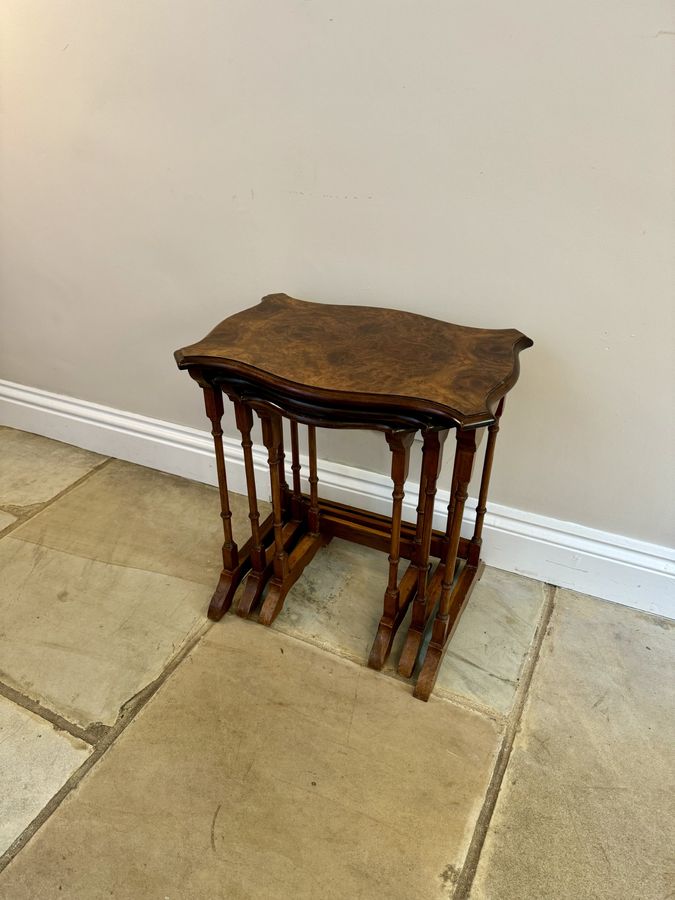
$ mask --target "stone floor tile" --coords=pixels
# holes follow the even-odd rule
[[[97,721],[112,725],[122,704],[157,677],[176,651],[202,626],[221,566],[222,527],[217,489],[156,471],[114,460],[19,527],[0,543],[0,566],[5,566],[0,587],[0,678],[83,727]],[[232,495],[234,536],[245,538],[249,527],[245,497]]]
[[[222,563],[221,550],[223,539],[218,492],[216,488],[118,460],[114,460],[80,486],[34,517],[14,532],[12,536],[71,554],[100,561],[178,577],[215,588]],[[248,508],[244,497],[232,494],[234,537],[247,537],[249,533]]]
[[[511,708],[521,668],[534,636],[545,598],[542,583],[487,567],[474,591],[446,654],[437,682],[436,692],[442,695],[464,697],[503,714],[508,714]],[[387,574],[386,556],[377,550],[335,539],[321,550],[290,591],[283,610],[274,624],[278,630],[309,641],[360,663],[367,661],[382,610],[382,600]],[[399,657],[408,624],[407,618],[401,625],[391,653],[390,670]]]
[[[16,512],[20,508],[45,503],[102,462],[106,457],[37,435],[0,426],[0,457],[2,461],[0,468],[0,507]]]
[[[481,578],[473,592],[446,653],[438,678],[435,691],[444,696],[458,695],[475,701],[506,715],[510,712],[523,665],[542,614],[545,598],[543,583],[512,573],[486,567]]]
[[[0,679],[82,727],[97,722],[114,724],[121,705],[156,678],[182,644],[203,625],[211,588],[187,580],[98,561],[15,539],[16,532],[0,541]]]
[[[292,900],[447,898],[457,869],[461,866],[488,782],[500,737],[499,726],[489,718],[436,698],[426,705],[412,699],[408,686],[256,624],[229,617],[211,630],[100,761],[0,877],[0,893],[17,900],[39,897],[96,898],[258,898]]]
[[[57,731],[51,724],[0,696],[0,855],[10,846],[91,752],[90,746],[66,733]],[[0,881],[0,896],[4,896],[2,886]]]
[[[338,539],[334,539],[320,550],[287,595],[284,606],[273,627],[284,633],[304,639],[360,663],[366,663],[382,611],[382,599],[386,585],[387,567],[386,556],[379,551]]]
[[[471,900],[503,900],[507,898],[546,898],[550,900],[662,900],[675,895],[675,752],[675,623],[568,591],[558,591],[548,636],[543,644],[521,724],[481,856]]]

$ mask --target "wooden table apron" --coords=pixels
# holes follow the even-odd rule
[[[489,426],[474,531],[470,540],[460,536],[467,492],[481,430],[420,425],[411,418],[370,411],[362,418],[354,411],[301,403],[237,377],[228,378],[220,371],[194,365],[188,372],[201,385],[214,441],[224,535],[222,572],[209,607],[209,617],[218,621],[230,608],[239,585],[244,582],[235,611],[242,617],[257,615],[261,624],[270,625],[282,609],[286,595],[320,547],[337,537],[388,552],[388,575],[381,616],[368,661],[370,668],[381,669],[388,657],[397,631],[411,604],[411,621],[398,664],[398,673],[409,679],[416,669],[425,633],[433,618],[430,637],[413,695],[426,701],[432,690],[448,643],[482,570],[480,551],[488,488],[503,401],[499,403],[494,422]],[[318,493],[316,427],[365,428],[383,431],[391,452],[392,516],[382,516],[362,509],[320,499]],[[222,434],[223,394],[232,401],[241,442],[246,478],[251,536],[240,548],[233,537]],[[433,514],[444,445],[451,429],[455,435],[455,455],[445,531],[433,530]],[[261,521],[258,505],[252,438],[255,413],[259,419],[268,459],[272,513]],[[415,524],[403,521],[402,510],[413,439],[419,430],[422,438],[422,459]],[[309,466],[309,494],[301,492],[298,424],[307,426]],[[282,418],[290,421],[291,452],[290,485],[288,481]],[[401,576],[401,559],[408,561]]]
[[[520,351],[532,345],[531,339],[515,329],[485,329],[460,326],[400,310],[319,303],[274,294],[224,320],[200,341],[175,352],[176,363],[201,385],[214,439],[224,535],[222,573],[208,612],[216,620],[229,609],[240,583],[236,613],[270,625],[282,609],[287,593],[321,546],[338,536],[388,553],[388,570],[381,615],[368,660],[371,668],[382,669],[404,616],[410,609],[410,623],[398,664],[398,672],[408,679],[418,672],[414,695],[426,701],[431,693],[448,643],[481,571],[480,552],[489,481],[505,395],[518,380]],[[383,432],[391,453],[392,509],[390,517],[321,499],[318,491],[316,427],[373,429]],[[224,394],[232,401],[242,446],[249,506],[250,538],[239,548],[233,537],[221,424]],[[478,441],[485,428],[488,434],[473,535],[469,540],[459,534]],[[268,460],[272,513],[261,521],[256,488],[252,430],[258,417]],[[445,530],[433,529],[434,507],[443,449],[452,430],[455,449]],[[402,511],[412,443],[418,431],[422,437],[422,457],[415,523],[403,522]],[[298,426],[308,427],[309,493],[301,491]],[[290,479],[286,461],[283,418],[290,420]],[[424,635],[430,629],[430,640],[421,660]]]

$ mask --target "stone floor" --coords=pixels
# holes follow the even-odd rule
[[[672,622],[487,568],[456,631],[431,701],[420,704],[391,667],[379,674],[364,667],[383,589],[381,554],[336,540],[320,552],[295,586],[272,630],[231,616],[214,625],[204,615],[219,569],[220,523],[215,489],[9,429],[0,432],[0,898],[187,898],[468,898],[498,900],[605,898],[645,900],[675,896],[675,760],[675,643]],[[247,523],[244,499],[233,495],[235,534],[245,535]]]

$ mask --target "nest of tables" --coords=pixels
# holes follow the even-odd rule
[[[399,674],[409,679],[418,672],[413,696],[427,701],[433,688],[446,648],[483,567],[480,556],[489,482],[505,395],[518,379],[518,354],[533,342],[516,329],[499,330],[464,327],[399,310],[313,303],[274,293],[255,306],[227,318],[198,343],[176,351],[175,359],[201,386],[214,440],[224,536],[222,573],[209,607],[209,617],[219,620],[230,607],[240,584],[236,613],[270,625],[282,609],[287,593],[319,549],[336,536],[380,550],[388,555],[388,573],[382,601],[382,613],[369,656],[368,666],[381,670],[408,609],[412,607],[407,635],[397,664]],[[316,427],[370,429],[383,432],[391,452],[392,508],[391,517],[319,498]],[[234,541],[222,436],[223,396],[233,403],[245,467],[251,535],[241,547]],[[272,514],[260,521],[252,442],[253,417],[259,418],[268,460]],[[434,530],[433,518],[444,443],[453,430],[455,449],[445,530]],[[402,510],[412,442],[419,432],[423,444],[415,522],[403,522]],[[461,529],[476,450],[484,431],[488,432],[472,537],[461,537]],[[307,426],[308,492],[302,492],[298,426]],[[283,419],[290,421],[290,473],[284,445]],[[423,659],[419,660],[427,630],[431,632]]]

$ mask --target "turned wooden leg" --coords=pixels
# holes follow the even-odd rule
[[[308,513],[309,530],[310,534],[315,535],[319,533],[320,529],[320,516],[318,496],[317,451],[316,436],[316,427],[309,425],[308,430],[309,480],[310,492],[310,503]]]
[[[273,511],[274,554],[273,559],[273,575],[269,583],[269,589],[258,620],[269,625],[280,611],[285,594],[284,583],[288,574],[288,555],[285,549],[282,492],[282,486],[280,472],[280,456],[283,444],[282,422],[280,417],[260,413],[262,428],[263,442],[268,452],[268,459]]]
[[[280,434],[279,457],[278,463],[280,487],[282,502],[282,512],[285,519],[290,510],[290,491],[289,486],[286,480],[285,455],[283,425],[283,421],[280,417]]]
[[[252,410],[242,401],[235,399],[234,403],[236,423],[241,435],[241,440],[245,469],[251,531],[251,547],[250,552],[251,570],[246,579],[243,592],[238,602],[236,612],[243,617],[248,616],[260,597],[265,584],[271,573],[271,568],[268,564],[260,526],[260,517],[258,508],[251,434],[253,423]]]
[[[504,406],[504,399],[503,397],[498,406],[495,416],[495,422],[488,427],[488,437],[486,447],[477,507],[474,533],[472,537],[468,560],[470,565],[477,565],[479,560],[482,541],[482,530],[487,507],[487,499],[492,468],[497,435],[500,427],[500,420]]]
[[[385,434],[392,454],[391,476],[394,486],[392,496],[393,500],[391,524],[391,543],[390,547],[388,584],[384,596],[384,609],[370,654],[368,664],[371,668],[381,669],[388,655],[397,629],[405,609],[401,610],[399,602],[400,594],[398,581],[402,512],[402,504],[404,497],[404,485],[408,475],[410,448],[414,438],[415,431],[389,431]]]
[[[419,699],[427,700],[431,694],[453,626],[458,620],[465,601],[477,575],[476,566],[466,566],[453,592],[451,593],[459,545],[462,520],[476,447],[476,432],[458,430],[455,467],[456,484],[449,538],[445,557],[438,610],[434,620],[431,638],[413,695]]]
[[[419,565],[419,561],[421,557],[422,537],[424,522],[424,517],[426,490],[426,467],[424,463],[424,454],[421,469],[418,497],[418,501],[416,509],[416,528],[413,543],[414,547],[412,556],[413,564]]]
[[[417,509],[421,511],[421,522],[418,514],[419,547],[416,551],[418,555],[413,564],[417,573],[417,582],[416,595],[412,605],[411,622],[398,665],[398,673],[404,677],[410,677],[413,672],[422,642],[429,614],[427,590],[428,586],[429,558],[437,481],[442,459],[442,447],[447,435],[447,431],[426,430],[423,435],[422,464],[422,473],[420,481],[420,501]]]
[[[253,416],[250,408],[240,401],[235,401],[235,415],[237,426],[241,434],[241,439],[245,468],[249,509],[249,516],[253,543],[251,551],[252,566],[255,570],[261,568],[264,557],[259,525],[259,512],[257,502],[254,461],[253,462],[251,433],[253,422]]]
[[[273,575],[268,584],[268,589],[259,616],[260,623],[270,625],[281,611],[287,593],[321,546],[329,539],[320,533],[316,469],[316,442],[314,434],[310,432],[310,479],[311,495],[307,521],[283,521],[282,493],[279,457],[283,439],[280,418],[260,412],[263,428],[263,440],[267,448],[272,492],[274,542]],[[288,546],[292,546],[290,553],[286,552]],[[309,526],[309,533],[304,532]]]
[[[262,423],[263,441],[268,451],[268,459],[273,510],[273,524],[275,548],[274,567],[275,578],[282,581],[287,573],[287,555],[284,549],[283,533],[282,492],[279,463],[283,439],[282,434],[281,421],[279,417],[263,416]]]
[[[245,570],[245,564],[240,566],[238,547],[233,537],[231,520],[232,516],[229,499],[222,436],[223,394],[218,386],[207,385],[203,387],[206,413],[211,423],[211,431],[214,443],[224,538],[222,549],[223,568],[218,585],[211,600],[208,612],[209,619],[219,620],[230,607],[237,587]]]
[[[299,455],[299,445],[298,424],[296,420],[291,420],[290,424],[291,438],[291,461],[292,483],[292,500],[291,507],[293,519],[299,521],[302,517],[302,512],[301,481],[300,477],[301,467]]]
[[[447,511],[447,516],[445,534],[443,542],[443,554],[442,561],[444,561],[447,555],[447,549],[450,542],[454,518],[454,511],[456,502],[455,498],[458,481],[458,469],[459,455],[455,453]]]

